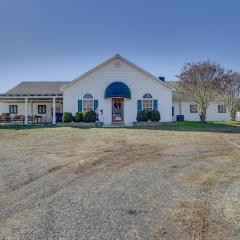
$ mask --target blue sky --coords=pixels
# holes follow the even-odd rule
[[[210,58],[235,71],[240,71],[240,0],[203,0],[199,1],[189,0],[122,0],[118,1],[110,0],[17,0],[0,0],[0,92],[4,92],[21,81],[66,81],[71,80],[112,56],[118,53],[157,76],[165,76],[167,80],[174,80],[185,63]]]

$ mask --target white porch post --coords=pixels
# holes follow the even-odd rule
[[[24,124],[27,125],[28,123],[28,99],[29,98],[25,97],[25,117]]]
[[[56,100],[54,96],[53,98],[53,113],[52,124],[56,124]]]

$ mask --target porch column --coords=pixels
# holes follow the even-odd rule
[[[56,100],[54,96],[53,98],[53,113],[52,124],[56,124]]]
[[[29,98],[25,97],[25,115],[24,124],[27,125],[28,123],[28,99]]]

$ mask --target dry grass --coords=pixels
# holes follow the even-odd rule
[[[160,202],[156,197],[157,192],[147,188],[136,194],[145,206],[150,206],[156,210],[148,219],[154,229],[149,236],[155,239],[232,239],[237,236],[240,226],[239,189],[240,183],[239,149],[228,143],[228,141],[239,143],[240,136],[236,134],[162,131],[123,129],[87,129],[58,128],[54,129],[10,130],[0,130],[0,207],[7,209],[17,204],[34,192],[36,199],[51,199],[63,188],[67,188],[80,179],[84,181],[85,177],[101,172],[100,182],[109,174],[127,177],[138,167],[143,171],[149,167],[159,169],[159,183],[169,187],[172,192],[168,199],[169,202]],[[1,223],[0,231],[7,231],[8,226],[18,212],[8,213],[7,217],[0,218]],[[126,211],[130,218],[149,213],[147,211],[140,211],[130,207]],[[164,212],[168,222],[164,226],[157,214],[157,210]],[[136,238],[141,239],[141,230],[133,224]],[[47,189],[41,187],[50,185]],[[157,189],[157,185],[152,189]]]

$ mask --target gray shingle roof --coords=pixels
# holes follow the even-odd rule
[[[179,81],[167,81],[168,84],[172,86],[172,87],[176,89],[177,90],[173,91],[173,101],[193,101],[193,99],[189,96],[186,95],[182,93],[178,90],[178,85]],[[215,101],[223,101],[223,99],[221,95],[220,95],[216,97]]]
[[[43,81],[39,82],[22,82],[13,88],[6,92],[7,95],[59,95],[63,94],[58,90],[62,87],[70,82],[62,81]]]

